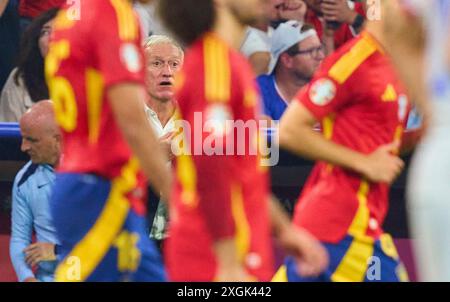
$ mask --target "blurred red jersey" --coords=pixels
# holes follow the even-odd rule
[[[249,131],[247,138],[240,137],[233,131],[234,138],[225,142],[236,144],[232,147],[234,155],[205,155],[208,151],[204,147],[213,132],[208,131],[206,125],[212,122],[215,126],[222,125],[227,120],[239,120],[243,122],[254,122],[259,104],[259,97],[251,70],[246,60],[218,37],[211,33],[198,40],[188,51],[183,69],[178,79],[179,86],[177,98],[181,116],[191,127],[190,135],[184,128],[185,143],[189,146],[189,153],[177,157],[175,166],[176,182],[172,195],[170,234],[166,244],[166,263],[170,281],[211,281],[215,279],[217,265],[212,246],[214,241],[225,238],[235,238],[237,245],[239,258],[250,274],[261,280],[269,280],[273,274],[273,268],[268,211],[268,182],[267,171],[260,166],[259,156],[255,154],[236,155],[236,147],[239,141],[257,142],[257,133]],[[218,137],[229,139],[230,133],[223,135],[214,132]],[[216,142],[217,149],[225,152],[226,146],[219,147]],[[194,130],[198,125],[203,129],[200,133]]]
[[[380,146],[401,139],[409,110],[409,102],[404,90],[388,58],[379,44],[369,33],[363,32],[360,37],[354,39],[326,59],[310,83],[295,97],[321,122],[324,136],[336,143],[366,154],[373,152]],[[382,234],[382,227],[388,208],[388,197],[389,185],[381,183],[371,183],[357,173],[322,162],[317,162],[306,184],[295,209],[294,220],[296,224],[305,228],[322,241],[336,243],[348,234],[358,238],[368,237],[377,238]]]
[[[131,150],[122,135],[115,120],[108,98],[107,89],[115,84],[127,82],[145,85],[145,61],[141,44],[140,26],[129,1],[119,0],[97,0],[82,2],[79,20],[72,20],[65,9],[60,12],[54,22],[54,33],[49,48],[49,53],[46,59],[46,74],[49,85],[50,95],[55,104],[55,114],[63,136],[63,154],[58,171],[73,173],[90,173],[110,179],[117,177],[123,168],[132,158]]]

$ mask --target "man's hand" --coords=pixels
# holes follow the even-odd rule
[[[38,242],[28,246],[28,247],[24,249],[26,263],[31,267],[33,267],[42,261],[51,261],[56,260],[56,256],[54,252],[55,244],[43,242]]]
[[[159,138],[159,140],[160,144],[163,151],[166,155],[169,160],[172,161],[174,157],[174,154],[172,153],[171,144],[172,140],[176,133],[177,132],[170,132]]]
[[[214,280],[216,282],[252,282],[257,281],[257,280],[249,275],[242,266],[227,267],[218,265],[220,266],[219,267]]]
[[[236,245],[234,239],[230,238],[226,239],[222,239],[215,241],[213,245],[215,254],[217,261],[217,269],[214,281],[219,282],[242,282],[257,281],[251,277],[246,271],[244,267],[240,262],[237,255]]]
[[[394,181],[396,177],[400,174],[404,167],[404,162],[397,156],[400,146],[400,142],[396,141],[396,142],[389,144],[381,146],[376,150],[367,156],[360,169],[360,172],[372,182],[382,182],[390,184]]]
[[[357,13],[348,6],[347,0],[323,0],[321,6],[322,12],[326,21],[336,21],[342,23],[353,24],[357,15]]]
[[[307,9],[307,7],[304,1],[300,0],[285,0],[284,4],[281,9],[279,14],[281,18],[285,20],[296,20],[302,22],[304,22]]]
[[[31,277],[27,278],[23,281],[26,282],[39,282],[39,280],[38,280],[34,277]]]
[[[321,273],[328,267],[329,261],[328,254],[325,248],[321,244],[321,243],[305,230],[298,228],[291,224],[290,226],[285,228],[278,236],[278,240],[287,253],[295,257],[297,264],[297,270],[300,275],[304,277],[313,277],[317,276]]]

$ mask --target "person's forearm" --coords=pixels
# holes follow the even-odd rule
[[[226,238],[215,241],[213,245],[214,254],[215,254],[217,262],[217,268],[216,273],[214,277],[214,281],[225,282],[250,281],[245,269],[241,258],[240,260],[234,236],[233,238]]]
[[[144,107],[145,91],[140,85],[132,84],[120,84],[109,89],[109,96],[112,109],[118,125],[125,139],[129,145],[133,153],[137,158],[144,173],[155,190],[162,193],[165,199],[169,198],[171,183],[171,175],[166,166],[167,158],[165,158],[158,141],[145,114]]]
[[[2,16],[5,10],[9,0],[0,0],[0,17]]]
[[[124,137],[135,155],[139,160],[141,166],[149,181],[156,190],[160,191],[163,195],[164,199],[168,199],[170,192],[171,175],[166,166],[167,159],[165,158],[163,153],[156,138],[152,133],[151,125],[145,120],[145,116],[143,113],[142,116],[136,116],[135,120],[130,121],[127,125],[122,128]]]
[[[25,260],[25,255],[23,251],[29,244],[31,242],[25,242],[17,238],[11,238],[10,247],[10,255],[12,263],[18,279],[21,282],[25,281],[28,278],[36,278],[32,270],[28,265]]]
[[[316,132],[308,125],[298,125],[295,131],[280,129],[280,146],[285,148],[296,154],[312,160],[316,160],[328,162],[328,163],[350,169],[363,174],[361,163],[365,160],[365,155],[344,146],[337,144],[330,140],[325,139],[321,133]]]
[[[290,226],[290,220],[287,214],[273,195],[271,195],[269,201],[269,213],[271,222],[272,230],[275,236],[281,234],[284,230]]]

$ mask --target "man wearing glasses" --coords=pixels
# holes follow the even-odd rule
[[[269,74],[260,76],[257,79],[263,99],[264,111],[264,115],[272,120],[279,120],[289,104],[300,88],[308,83],[324,58],[324,48],[320,41],[316,32],[311,25],[305,24],[295,21],[289,21],[280,25],[275,31],[272,37],[272,46],[271,51],[272,57],[269,66]]]

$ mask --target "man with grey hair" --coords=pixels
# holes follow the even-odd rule
[[[146,41],[144,47],[147,60],[147,91],[149,96],[146,106],[146,112],[149,120],[164,149],[168,154],[169,159],[173,158],[170,145],[174,134],[174,116],[176,105],[174,86],[174,77],[181,67],[184,59],[184,53],[182,49],[174,40],[169,37],[161,35],[152,35]],[[150,236],[159,243],[167,236],[166,228],[168,215],[167,207],[161,202],[159,202],[151,229]]]

